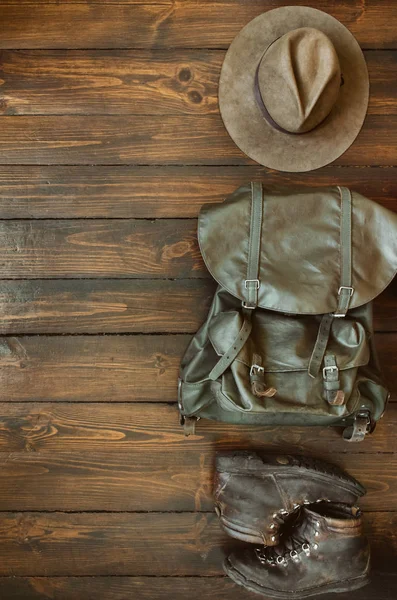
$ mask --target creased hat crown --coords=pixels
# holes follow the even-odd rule
[[[330,39],[318,29],[304,27],[291,31],[277,39],[268,47],[261,59],[258,69],[258,83],[260,95],[267,112],[279,128],[291,133],[304,133],[312,130],[325,120],[331,111],[337,100],[341,83],[341,69],[336,51]]]

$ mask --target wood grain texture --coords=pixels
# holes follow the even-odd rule
[[[0,113],[7,115],[34,115],[141,114],[210,114],[218,111],[218,82],[225,51],[191,50],[161,50],[157,51],[121,50],[99,50],[4,51],[0,51]],[[371,113],[394,111],[390,96],[393,89],[385,83],[384,64],[393,72],[397,59],[394,52],[386,52],[386,61],[381,60],[383,53],[371,52],[375,100],[371,102]]]
[[[397,425],[397,403],[391,403],[373,435],[367,437],[364,444],[347,444],[341,437],[339,428],[237,426],[206,420],[200,422],[195,436],[186,438],[180,426],[175,405],[143,403],[114,403],[110,405],[106,403],[13,403],[1,402],[0,407],[0,453],[13,453],[15,460],[24,459],[28,454],[54,457],[59,453],[64,457],[69,453],[76,452],[83,460],[85,455],[104,451],[110,458],[123,454],[140,453],[143,455],[165,448],[182,456],[186,453],[192,455],[209,454],[211,450],[226,450],[256,448],[271,452],[307,453],[320,455],[332,463],[333,455],[345,454],[344,460],[348,461],[351,454],[397,453],[397,439],[393,433]],[[347,461],[344,466],[349,470],[351,466]],[[331,456],[328,451],[331,446],[333,451]],[[351,462],[354,469],[354,458]]]
[[[99,575],[176,576],[218,576],[222,574],[222,563],[225,555],[237,544],[221,532],[216,516],[212,514],[149,514],[127,513],[120,514],[4,513],[0,515],[0,536],[2,540],[2,560],[0,564],[0,575],[38,576]],[[365,513],[364,522],[373,547],[373,568],[394,574],[397,547],[397,539],[393,532],[397,522],[397,513]]]
[[[0,337],[0,401],[17,401],[126,402],[131,401],[176,402],[177,377],[181,358],[191,338],[187,335],[124,335],[38,336]],[[379,357],[393,399],[397,397],[397,366],[394,355],[397,335],[392,333],[378,333],[376,339]]]
[[[210,280],[191,280],[68,280],[3,281],[0,290],[0,334],[38,333],[129,333],[133,332],[156,333],[194,333],[204,320],[217,284]]]
[[[60,220],[12,221],[0,221],[0,253],[2,257],[0,265],[0,278],[81,277],[165,277],[169,278],[202,277],[207,274],[200,254],[196,237],[196,222],[181,219],[179,220],[114,220],[84,220],[64,221]]]
[[[188,278],[209,279],[210,277],[201,255],[197,239],[197,221],[192,219],[164,220],[103,220],[99,219],[81,220],[26,220],[0,220],[0,279],[78,278],[162,278],[183,279]]]
[[[36,405],[1,405],[0,438],[0,511],[18,510],[65,511],[195,511],[213,510],[212,487],[214,453],[219,450],[254,449],[263,452],[313,455],[340,466],[358,479],[367,488],[367,495],[359,501],[364,509],[374,511],[393,509],[397,503],[397,464],[395,435],[397,404],[392,404],[376,432],[361,445],[350,447],[341,439],[341,429],[262,427],[234,427],[205,421],[201,423],[194,437],[186,439],[179,425],[176,408],[162,405],[116,405],[111,408],[106,405]]]
[[[218,114],[206,115],[171,115],[164,119],[162,115],[154,115],[147,119],[138,116],[62,116],[3,116],[0,140],[0,165],[24,164],[69,165],[127,164],[151,165],[155,164],[172,165],[238,165],[255,164],[239,150],[229,136]],[[397,115],[369,115],[366,120],[363,128],[355,142],[335,163],[339,165],[369,165],[392,166],[397,165]]]
[[[104,402],[125,402],[130,400],[176,402],[177,375],[181,356],[190,340],[189,336],[113,336],[99,335],[95,336],[48,337],[44,336],[19,338],[13,337],[0,338],[0,366],[2,386],[0,386],[1,399],[5,401],[34,401],[59,399],[67,401]]]
[[[340,465],[368,486],[368,493],[361,503],[377,569],[391,574],[375,576],[373,585],[348,596],[350,600],[394,600],[396,593],[397,523],[396,402],[392,402],[373,436],[358,446],[345,444],[337,429],[241,427],[201,420],[195,437],[183,437],[175,405],[177,376],[181,355],[206,313],[214,287],[197,250],[195,218],[201,205],[220,201],[242,183],[260,178],[268,185],[347,185],[397,212],[397,40],[395,0],[317,0],[312,5],[333,14],[351,30],[364,48],[371,79],[370,113],[359,139],[337,163],[307,174],[278,173],[256,165],[238,150],[225,131],[218,111],[217,86],[225,50],[243,25],[265,10],[288,4],[290,0],[143,0],[4,0],[0,6],[0,220],[0,279],[0,315],[0,427],[0,597],[6,600],[98,600],[241,599],[252,597],[222,576],[222,556],[236,543],[222,533],[212,512],[211,492],[214,454],[217,450],[245,448],[315,455]],[[396,330],[396,287],[394,283],[374,306],[377,343],[389,385],[397,399]]]
[[[84,2],[74,3],[64,2],[58,3],[36,2],[33,10],[29,10],[21,3],[2,3],[0,10],[0,48],[136,48],[185,47],[223,48],[227,47],[243,25],[266,10],[288,4],[288,0],[270,0],[265,4],[259,0],[220,1],[206,3],[204,11],[202,4],[193,1],[175,2],[117,2],[107,3],[103,1],[99,3]],[[314,6],[330,13],[344,23],[352,32],[364,48],[396,48],[397,36],[395,25],[397,17],[397,8],[393,0],[367,0],[364,5],[360,0],[347,0],[342,3],[337,1],[317,0]],[[307,0],[297,0],[296,4],[305,5]]]
[[[341,167],[330,166],[308,173],[282,173],[257,166],[224,167],[142,166],[137,167],[125,166],[23,166],[2,166],[0,173],[0,219],[29,218],[39,219],[52,218],[183,218],[196,217],[202,205],[222,201],[238,187],[252,180],[262,180],[266,187],[289,187],[345,185],[380,203],[393,211],[397,211],[397,169],[386,167]]]
[[[191,600],[201,600],[205,598],[209,600],[252,600],[252,594],[233,583],[230,579],[221,576],[207,577],[117,577],[25,577],[0,577],[0,593],[8,600],[41,600],[45,599],[68,600],[98,600],[98,598],[110,598],[114,600],[125,600],[129,598],[136,598],[140,600],[186,600],[187,596]],[[338,600],[395,600],[397,592],[397,576],[392,574],[378,573],[372,573],[371,584],[355,592],[338,594]]]
[[[0,115],[60,115],[163,114],[209,114],[218,112],[218,82],[225,51],[213,50],[161,50],[157,51],[121,50],[94,50],[10,51],[2,50],[0,54]],[[369,114],[397,114],[397,51],[366,51],[365,56],[368,66],[371,83]]]
[[[38,333],[195,333],[204,321],[208,312],[217,283],[211,279],[197,280],[52,280],[2,281],[0,293],[0,333],[16,335]],[[374,326],[376,331],[397,331],[397,279],[375,300],[374,315]]]
[[[177,512],[212,510],[213,451],[208,444],[206,452],[200,448],[167,445],[164,438],[158,448],[149,450],[144,445],[133,452],[109,455],[104,450],[93,453],[82,454],[57,451],[56,455],[50,453],[0,454],[0,483],[3,489],[0,504],[0,511],[110,511]],[[323,447],[322,456],[346,469],[366,487],[368,494],[359,502],[363,509],[375,511],[391,511],[397,504],[397,459],[395,454],[343,454],[333,453],[331,458]],[[235,447],[253,448],[247,442],[243,443],[236,437]],[[287,445],[281,445],[278,450],[284,452]]]

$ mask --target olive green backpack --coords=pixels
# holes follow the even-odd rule
[[[201,252],[207,268],[218,284],[207,319],[192,340],[182,360],[179,381],[179,408],[186,435],[193,433],[197,419],[206,418],[237,424],[343,426],[345,440],[361,441],[383,414],[389,394],[383,382],[373,341],[372,300],[381,293],[394,277],[397,267],[397,215],[357,193],[342,187],[331,187],[297,191],[263,191],[261,183],[251,183],[238,189],[222,203],[204,206],[199,216],[198,235]]]

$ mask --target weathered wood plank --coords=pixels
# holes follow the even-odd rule
[[[159,405],[126,406],[86,405],[41,406],[31,404],[0,406],[0,511],[16,510],[69,511],[171,511],[212,510],[212,487],[214,452],[219,450],[254,449],[265,452],[311,454],[338,465],[349,472],[365,485],[368,493],[359,503],[365,510],[389,510],[397,505],[397,457],[394,431],[396,423],[397,405],[392,404],[376,432],[361,445],[348,447],[341,437],[341,430],[320,428],[236,427],[210,422],[201,422],[196,436],[185,439],[178,422],[176,408]]]
[[[206,272],[200,253],[196,237],[196,224],[193,220],[151,220],[84,220],[66,221],[58,220],[14,221],[0,221],[0,254],[2,258],[0,266],[0,278],[75,277],[170,277],[174,278],[193,277],[202,277]]]
[[[93,401],[120,402],[134,400],[176,402],[177,375],[181,356],[189,340],[189,336],[110,336],[100,335],[94,336],[49,337],[45,336],[18,338],[0,338],[0,364],[1,382],[0,391],[1,399],[5,401],[19,400],[34,401],[54,399],[69,401]]]
[[[218,112],[218,82],[225,51],[213,50],[174,50],[148,51],[114,50],[100,51],[94,50],[10,51],[2,50],[0,54],[1,75],[0,88],[0,115],[34,115],[141,114],[209,114]],[[371,82],[369,114],[397,114],[397,104],[395,100],[397,93],[397,51],[366,51],[365,55],[368,65]]]
[[[43,600],[43,598],[56,598],[56,600],[96,600],[100,598],[107,598],[113,600],[126,600],[126,598],[139,598],[139,600],[186,600],[187,596],[191,600],[201,600],[205,598],[209,600],[251,600],[253,594],[234,584],[230,579],[221,576],[207,577],[163,577],[122,577],[69,577],[65,578],[57,577],[0,577],[0,594],[9,600]],[[338,600],[395,600],[397,592],[397,576],[392,574],[378,573],[372,573],[371,584],[355,592],[343,593],[338,595]]]
[[[37,280],[28,282],[8,281],[2,282],[0,297],[0,311],[3,317],[0,327],[1,333],[14,333],[18,332],[33,333],[68,333],[161,332],[194,332],[202,321],[209,306],[215,284],[210,281],[200,282],[199,286],[195,280],[125,281],[110,280],[100,281],[82,280],[66,281]]]
[[[254,164],[251,160],[240,151],[229,136],[218,114],[205,115],[169,115],[166,120],[162,115],[153,115],[148,119],[143,119],[141,115],[98,116],[4,116],[1,121],[0,154],[0,164],[63,164],[67,165],[80,164],[133,164],[148,165],[153,164],[176,165],[235,165]],[[397,115],[371,115],[366,119],[363,129],[354,144],[334,163],[342,165],[369,165],[392,166],[397,165]]]
[[[224,51],[190,50],[173,50],[147,51],[133,50],[29,51],[4,51],[0,52],[1,75],[0,96],[0,113],[5,115],[54,114],[86,115],[91,114],[161,114],[165,115],[197,113],[210,114],[218,111],[218,82]],[[373,90],[374,100],[371,99],[371,113],[395,113],[391,100],[392,85],[388,85],[384,65],[389,67],[388,73],[391,77],[397,61],[397,54],[391,51],[384,53],[369,52],[369,60],[373,74]]]
[[[93,219],[89,220],[0,220],[0,252],[2,259],[0,266],[0,279],[80,278],[173,278],[177,279],[210,277],[202,259],[197,240],[197,222],[191,219],[165,220],[109,220]]]
[[[6,337],[0,338],[0,401],[51,401],[90,402],[103,401],[108,402],[149,401],[175,402],[178,370],[181,358],[191,338],[186,335],[160,335],[140,336],[94,335],[93,336],[44,336]],[[395,360],[396,334],[379,332],[376,339],[380,359],[393,399],[397,396],[397,364]]]
[[[210,280],[72,280],[35,280],[33,281],[2,281],[0,292],[0,333],[120,333],[124,332],[165,333],[169,332],[176,333],[195,332],[204,320],[217,284]]]
[[[16,335],[38,333],[195,333],[206,317],[217,283],[211,279],[189,280],[55,280],[2,281],[0,293],[0,333]],[[374,325],[376,331],[397,331],[397,280],[376,300]]]
[[[346,454],[346,462],[351,454],[397,453],[397,440],[393,432],[397,425],[397,403],[391,403],[373,435],[367,437],[364,444],[348,444],[342,439],[339,428],[238,426],[203,419],[198,425],[196,435],[186,438],[178,421],[176,407],[164,404],[104,403],[11,403],[1,402],[0,407],[0,453],[16,453],[14,459],[23,458],[25,453],[46,454],[77,452],[83,455],[100,451],[112,454],[139,452],[143,455],[163,448],[172,449],[176,452],[198,454],[218,450],[246,449],[251,447],[273,452],[312,453],[332,461],[334,455]],[[348,469],[355,463],[351,460],[345,464]],[[329,455],[331,445],[333,454]]]
[[[1,560],[0,565],[0,575],[5,576],[131,575],[138,576],[221,576],[223,557],[237,544],[221,532],[215,514],[146,514],[128,513],[120,514],[8,513],[3,513],[0,517]],[[394,533],[397,522],[397,513],[365,513],[365,522],[372,544],[374,568],[394,574],[397,548],[397,539]]]
[[[2,3],[0,10],[0,47],[5,48],[120,48],[185,47],[226,48],[243,25],[266,10],[288,4],[288,0],[271,0],[265,5],[259,0],[231,2],[207,2],[204,10],[202,4],[190,1],[176,3],[164,2],[119,2],[103,3],[80,2],[34,3],[34,10],[28,10],[24,4],[15,0],[15,4]],[[393,0],[367,0],[364,6],[360,0],[347,0],[343,2],[317,0],[315,7],[329,12],[343,22],[357,37],[362,46],[369,48],[396,48],[397,36],[395,25],[397,17],[397,8]],[[296,0],[297,4],[306,4],[306,0]]]
[[[12,166],[2,166],[0,173],[0,219],[27,218],[173,218],[196,217],[203,204],[220,202],[240,185],[252,180],[262,180],[266,187],[281,186],[297,187],[312,186],[345,185],[382,204],[392,210],[397,211],[397,169],[386,167],[338,167],[330,166],[304,174],[282,173],[257,166],[223,167],[192,167],[68,166]]]
[[[135,452],[108,455],[105,451],[81,455],[71,452],[51,454],[46,453],[0,454],[0,482],[2,489],[0,511],[20,510],[62,511],[155,511],[170,512],[174,511],[211,510],[213,506],[212,497],[212,469],[213,453],[208,449],[199,455],[200,443],[198,448],[170,447],[162,440],[157,448],[149,451],[144,444]],[[364,509],[376,511],[394,509],[397,504],[397,455],[361,453],[340,454],[334,453],[328,460],[343,467],[367,487],[368,493],[359,503]],[[234,449],[248,444],[235,443]],[[278,450],[285,452],[285,444]],[[323,449],[323,456],[327,458],[327,452]]]

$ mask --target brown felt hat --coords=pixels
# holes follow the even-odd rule
[[[364,56],[355,38],[343,24],[323,11],[307,7],[289,6],[268,11],[248,23],[235,38],[226,55],[222,68],[219,87],[220,110],[225,126],[233,140],[242,151],[257,162],[273,169],[291,172],[310,171],[332,162],[348,149],[358,135],[364,121],[368,105],[369,91],[369,78]]]

